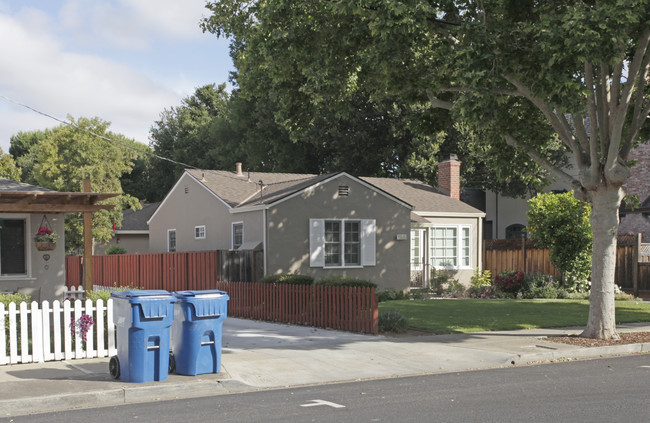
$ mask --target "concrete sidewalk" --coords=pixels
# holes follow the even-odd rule
[[[596,348],[586,348],[550,342],[540,339],[547,336],[580,333],[579,328],[530,330],[449,335],[433,335],[410,337],[391,337],[363,335],[336,331],[228,318],[223,326],[222,373],[194,376],[169,375],[168,381],[136,384],[111,379],[108,373],[108,358],[0,366],[0,417],[75,408],[104,406],[241,392],[254,390],[325,383],[503,367],[569,359],[581,359],[646,352],[650,351],[650,343]],[[650,331],[650,324],[618,326],[620,331]]]

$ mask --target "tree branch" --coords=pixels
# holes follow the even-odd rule
[[[646,99],[645,91],[650,71],[650,49],[647,49],[638,80],[639,84],[636,89],[636,92],[632,117],[631,128],[624,142],[623,147],[625,150],[625,154],[621,153],[622,157],[626,157],[633,143],[650,112],[650,102],[649,100],[644,108],[643,104]]]
[[[555,130],[563,141],[571,150],[574,155],[579,166],[583,165],[582,160],[582,155],[580,149],[573,136],[569,127],[564,117],[561,120],[551,106],[541,99],[533,94],[522,82],[509,76],[504,76],[505,79],[515,86],[522,95],[530,101],[546,116],[554,130]]]
[[[517,141],[515,138],[508,134],[504,136],[506,143],[510,146],[524,150],[529,156],[534,161],[541,167],[551,174],[555,179],[574,189],[574,190],[582,192],[582,186],[580,182],[567,173],[561,170],[545,158],[541,156],[538,152],[526,145]]]
[[[591,124],[595,131],[597,128],[600,139],[600,146],[601,160],[605,161],[609,143],[608,132],[608,121],[609,121],[607,93],[604,84],[606,84],[607,80],[603,81],[602,72],[598,78],[597,78],[595,87],[596,99],[596,104],[598,115],[597,121],[591,123]]]
[[[646,28],[639,40],[630,67],[629,65],[627,82],[624,85],[620,101],[618,99],[612,99],[612,103],[616,100],[618,101],[618,106],[611,109],[615,111],[609,131],[610,135],[610,144],[608,149],[608,153],[606,169],[613,168],[620,153],[622,138],[622,132],[625,121],[626,112],[627,112],[635,86],[644,87],[645,81],[639,82],[640,77],[644,76],[645,70],[641,71],[641,67],[645,60],[646,50],[650,41],[650,28]]]
[[[433,91],[429,90],[426,90],[426,93],[432,106],[435,108],[441,108],[447,110],[451,110],[452,106],[453,108],[453,103],[448,101],[441,100],[436,97]]]
[[[594,95],[594,88],[593,67],[590,62],[585,62],[585,82],[588,88],[587,101],[590,122],[589,139],[589,148],[591,165],[592,167],[599,163],[598,150],[598,135],[597,126],[598,124],[596,103]]]

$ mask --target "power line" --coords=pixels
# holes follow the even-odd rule
[[[90,131],[86,129],[82,128],[75,124],[58,118],[36,109],[28,105],[16,101],[4,95],[0,94],[0,98],[19,106],[23,107],[41,115],[61,123],[99,138],[122,146],[130,149],[153,157],[162,160],[189,168],[200,170],[199,168],[158,155],[152,152],[141,150],[135,147]]]

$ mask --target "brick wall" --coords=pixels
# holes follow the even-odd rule
[[[449,159],[439,163],[438,174],[438,189],[451,197],[460,200],[460,162],[454,158]]]

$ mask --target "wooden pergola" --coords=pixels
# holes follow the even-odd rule
[[[92,230],[92,213],[101,210],[107,210],[114,209],[114,205],[97,204],[104,200],[121,195],[116,193],[97,193],[91,192],[90,181],[85,179],[83,185],[84,192],[30,191],[22,191],[0,190],[0,213],[67,213],[84,212],[84,289],[92,291],[92,251],[93,247]]]

